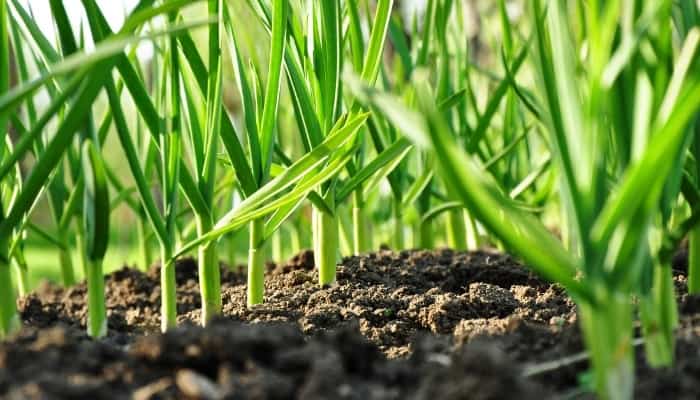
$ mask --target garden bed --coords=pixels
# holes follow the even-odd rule
[[[25,328],[13,339],[0,345],[0,398],[95,398],[99,397],[281,399],[293,398],[404,399],[480,399],[566,397],[585,398],[577,381],[586,368],[586,361],[577,361],[583,348],[576,320],[575,306],[560,287],[535,277],[510,257],[493,252],[457,253],[447,250],[433,251],[381,252],[345,259],[338,268],[336,286],[319,289],[311,252],[300,253],[284,265],[268,265],[265,304],[250,310],[246,307],[245,274],[222,266],[223,317],[204,330],[192,325],[200,319],[196,264],[189,258],[177,264],[179,328],[166,335],[158,335],[160,299],[158,266],[146,272],[125,268],[109,275],[106,282],[109,336],[93,342],[83,333],[87,313],[84,284],[67,289],[45,283],[18,303]],[[700,392],[700,299],[685,295],[684,256],[679,254],[674,264],[682,326],[678,331],[677,362],[671,370],[657,371],[645,367],[640,346],[636,398],[697,398]],[[559,365],[549,364],[554,360],[565,361]]]

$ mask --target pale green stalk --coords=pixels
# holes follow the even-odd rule
[[[417,248],[429,250],[434,248],[434,233],[432,224],[429,222],[424,223],[419,223],[418,233],[417,238]]]
[[[20,320],[16,308],[14,290],[10,265],[0,259],[0,339],[4,338],[17,330],[20,325]]]
[[[87,331],[90,337],[97,338],[105,336],[107,332],[107,324],[104,285],[103,260],[107,249],[109,238],[109,232],[110,204],[104,163],[99,150],[91,138],[86,138],[81,147],[81,154],[82,168],[85,178],[83,209],[83,220],[86,237],[85,247],[82,249],[86,260],[86,276],[88,296],[88,308]]]
[[[14,258],[17,274],[17,287],[19,296],[24,296],[29,293],[28,268],[27,264],[23,256],[19,255]]]
[[[463,251],[468,249],[466,232],[467,232],[463,211],[459,208],[458,210],[454,210],[446,212],[446,236],[447,246],[455,250]]]
[[[198,259],[200,283],[200,291],[202,299],[202,312],[201,321],[204,326],[213,318],[221,313],[222,304],[220,288],[221,284],[220,279],[219,263],[216,242],[211,242],[198,247]],[[211,230],[212,224],[207,220],[197,216],[196,218],[198,235],[203,235]]]
[[[364,214],[364,207],[361,187],[353,193],[352,215],[353,235],[353,251],[355,255],[359,255],[368,251],[367,240],[367,232],[366,225],[368,222]]]
[[[76,283],[75,282],[74,269],[71,255],[66,243],[66,247],[58,250],[59,254],[59,265],[61,270],[61,274],[64,286],[69,287]]]
[[[353,228],[352,223],[352,217],[351,213],[343,207],[339,207],[336,213],[339,236],[339,254],[346,255],[354,254]]]
[[[168,246],[161,244],[161,269],[160,273],[161,287],[161,331],[165,332],[177,325],[177,311],[176,296],[172,294],[176,293],[176,286],[175,265],[170,251]]]
[[[75,229],[76,247],[78,249],[85,249],[85,234],[80,221],[77,221]],[[83,278],[87,277],[89,267],[87,257],[84,251],[79,251],[78,254],[79,267],[82,274]]]
[[[139,254],[139,259],[140,259],[138,267],[145,271],[149,268],[152,262],[151,246],[150,246],[146,229],[147,220],[145,216],[142,216],[137,223],[137,235]]]
[[[338,222],[336,217],[320,210],[314,206],[312,209],[314,223],[315,239],[314,250],[315,262],[319,275],[319,284],[321,287],[335,283],[336,277],[336,268],[339,237]]]
[[[654,267],[652,280],[653,286],[649,294],[639,299],[639,311],[645,342],[645,352],[647,363],[655,368],[672,366],[675,350],[675,336],[678,323],[678,314],[675,289],[672,270],[670,265],[663,265],[659,264]]]
[[[283,245],[282,236],[284,230],[280,229],[273,233],[272,236],[271,246],[272,250],[272,261],[280,264],[283,260]]]
[[[612,400],[619,399],[632,399],[634,384],[634,354],[632,345],[633,339],[633,311],[632,302],[628,295],[616,294],[609,298],[601,299],[601,304],[595,306],[584,302],[580,304],[578,308],[584,340],[594,366],[593,371],[597,392],[603,398]],[[606,327],[605,332],[601,332],[601,325]]]
[[[95,338],[104,337],[107,333],[107,317],[105,301],[104,284],[103,261],[100,259],[89,261],[86,270],[88,305],[87,332],[89,336]]]
[[[10,265],[8,235],[4,237],[0,237],[0,339],[5,338],[19,327],[19,320],[16,309],[14,288],[13,287],[11,269]],[[9,64],[9,43],[7,6],[5,0],[0,3],[0,93],[5,93],[9,88],[10,80]],[[0,115],[0,133],[2,136],[0,143],[4,152],[4,145],[6,136],[9,133],[6,116]],[[0,203],[0,217],[4,217],[6,212],[4,205]]]
[[[236,233],[232,233],[227,236],[228,242],[227,246],[228,254],[228,265],[231,270],[236,271],[237,269],[236,246]]]
[[[480,234],[478,228],[477,222],[469,213],[465,211],[464,216],[465,221],[466,231],[467,250],[473,251],[479,249],[481,246],[481,241]]]
[[[249,248],[247,281],[248,279],[247,302],[248,308],[262,303],[264,299],[264,282],[265,262],[264,257],[265,253],[264,244],[264,220],[258,219],[249,223]]]
[[[293,223],[292,231],[290,235],[291,237],[291,250],[292,254],[298,254],[301,250],[301,242],[302,244],[301,235],[301,231],[295,220],[295,223]]]
[[[400,199],[395,199],[393,209],[393,219],[392,223],[393,229],[393,235],[392,239],[393,243],[393,247],[395,251],[400,251],[405,248],[404,231],[403,211],[402,207],[402,203]]]
[[[691,294],[700,294],[700,224],[691,230],[688,239],[688,292]]]

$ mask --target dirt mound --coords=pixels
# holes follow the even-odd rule
[[[85,285],[64,289],[47,283],[18,302],[25,328],[17,338],[0,345],[0,397],[69,398],[124,397],[155,398],[343,398],[382,399],[547,397],[546,393],[570,394],[579,392],[578,379],[587,366],[585,358],[547,369],[530,368],[583,351],[574,304],[561,288],[538,278],[509,256],[487,251],[461,253],[448,250],[381,252],[343,259],[337,270],[337,284],[319,288],[311,251],[301,253],[283,265],[267,265],[265,303],[250,310],[245,305],[245,270],[222,267],[223,316],[206,330],[192,325],[198,321],[200,301],[195,260],[185,258],[176,264],[179,328],[165,335],[158,334],[160,301],[159,270],[156,264],[146,273],[126,267],[105,277],[110,334],[104,340],[92,341],[83,334],[86,317]],[[674,260],[682,321],[675,367],[665,371],[648,369],[639,351],[638,398],[654,398],[671,392],[677,398],[697,398],[700,371],[700,299],[686,294],[682,255]]]

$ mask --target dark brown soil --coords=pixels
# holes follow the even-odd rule
[[[266,280],[266,303],[249,311],[245,305],[245,275],[222,267],[224,317],[205,330],[191,325],[200,318],[196,263],[189,258],[177,264],[178,312],[183,326],[165,335],[158,334],[160,293],[157,265],[146,273],[126,268],[109,275],[106,282],[110,332],[108,338],[93,342],[83,334],[86,315],[84,285],[66,289],[44,283],[36,292],[18,301],[25,326],[17,338],[0,345],[0,398],[153,398],[316,399],[327,398],[370,399],[481,399],[570,397],[587,398],[577,381],[587,366],[585,360],[543,369],[551,360],[565,360],[583,351],[574,304],[559,287],[537,278],[508,256],[491,252],[459,253],[443,250],[434,252],[408,251],[397,253],[386,251],[345,259],[338,267],[338,283],[332,287],[318,288],[311,252],[303,252],[282,266],[270,265]],[[697,398],[700,394],[700,298],[686,295],[682,255],[675,260],[682,326],[679,330],[676,366],[666,371],[648,369],[639,351],[637,398]]]

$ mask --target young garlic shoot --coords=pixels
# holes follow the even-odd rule
[[[341,74],[344,64],[345,49],[341,24],[342,6],[338,0],[320,3],[318,7],[300,6],[293,8],[292,16],[296,19],[299,30],[290,31],[287,43],[288,51],[284,57],[290,94],[301,139],[307,152],[312,152],[333,132],[331,128],[341,122],[340,112],[342,105]],[[311,194],[313,243],[315,263],[319,273],[319,285],[324,286],[335,282],[337,257],[339,245],[337,206],[362,185],[364,181],[392,160],[388,157],[378,157],[378,161],[360,171],[348,162],[348,170],[358,172],[341,187],[337,179],[331,179]],[[370,34],[370,40],[362,69],[362,78],[369,83],[373,83],[378,75],[391,8],[393,1],[385,0],[379,2]],[[270,27],[270,13],[262,2],[258,1],[256,9],[266,25]],[[348,108],[351,119],[360,111],[359,104],[351,104]],[[354,3],[348,1],[347,6],[352,8]],[[407,142],[403,142],[404,149],[409,147]],[[318,68],[313,68],[318,62]]]
[[[251,88],[259,83],[251,81],[253,70],[249,71],[249,64],[243,62],[239,45],[233,26],[232,14],[226,10],[225,26],[228,43],[233,59],[234,70],[239,92],[242,100],[246,134],[249,149],[247,157],[233,153],[231,149],[240,149],[240,143],[233,143],[230,137],[222,137],[226,142],[230,157],[243,190],[243,195],[248,198],[269,182],[275,138],[276,124],[282,77],[282,64],[285,52],[285,42],[289,5],[287,1],[276,0],[272,1],[270,54],[267,80],[263,97],[257,100]],[[248,274],[247,305],[251,307],[262,303],[264,298],[265,221],[262,217],[249,222],[248,261]],[[238,168],[242,163],[244,168]]]
[[[197,148],[207,152],[198,156],[199,162],[196,177],[200,195],[206,206],[206,210],[202,207],[193,207],[198,235],[204,235],[212,229],[214,222],[214,204],[217,164],[216,155],[218,151],[219,138],[224,110],[222,106],[222,84],[223,66],[221,54],[224,27],[223,18],[224,13],[222,0],[208,0],[208,13],[216,19],[208,28],[209,74],[206,95],[206,118],[205,125],[199,140],[204,145]],[[210,320],[221,313],[221,297],[218,246],[214,241],[199,246],[197,254],[200,290],[202,296],[201,325],[207,325]],[[179,115],[180,91],[179,61],[176,37],[171,37],[171,67],[173,71],[171,78],[172,107]]]
[[[105,302],[103,262],[109,240],[109,215],[111,210],[108,189],[108,184],[102,156],[92,139],[85,139],[82,148],[82,161],[85,184],[83,206],[83,220],[85,225],[86,239],[84,251],[87,262],[86,275],[88,303],[87,331],[89,336],[93,338],[99,338],[105,336],[107,332],[107,316]]]

